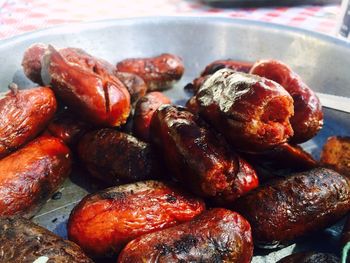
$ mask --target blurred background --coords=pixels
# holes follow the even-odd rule
[[[122,0],[104,0],[100,1],[84,0],[62,0],[58,1],[36,0],[12,0],[0,1],[0,39],[8,38],[19,34],[57,25],[97,20],[149,16],[219,16],[223,17],[258,20],[257,21],[274,23],[297,27],[328,34],[335,34],[337,26],[337,18],[340,11],[340,0],[282,0],[278,1],[274,0],[132,0],[128,1]]]

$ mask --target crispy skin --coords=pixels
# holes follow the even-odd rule
[[[203,201],[184,193],[174,186],[155,181],[146,181],[137,183],[110,188],[86,197],[75,207],[70,216],[68,224],[68,234],[70,239],[78,244],[87,252],[95,257],[111,256],[116,254],[127,242],[144,234],[152,232],[185,222],[190,220],[200,213],[205,209],[205,205]]]
[[[336,170],[336,171],[350,177],[350,137],[345,137],[336,136],[332,137],[329,137],[323,148],[321,156],[321,164]]]
[[[157,178],[162,175],[162,170],[161,163],[158,156],[150,144],[140,141],[134,137],[125,133],[110,129],[101,129],[87,134],[80,140],[78,147],[78,155],[82,163],[91,175],[105,182],[110,185],[115,185]]]
[[[41,136],[28,144],[24,147],[1,160],[0,161],[0,216],[17,214],[29,217],[35,214],[44,202],[58,189],[61,184],[67,177],[71,169],[71,157],[69,149],[58,139],[50,136]]]
[[[225,137],[236,150],[251,152],[257,152],[267,150],[285,142],[294,134],[288,119],[293,115],[293,98],[286,92],[284,88],[275,82],[253,75],[238,72],[228,69],[222,69],[215,73],[205,81],[195,96],[197,109],[196,110],[199,114]]]
[[[214,61],[206,66],[204,70],[202,71],[201,75],[202,77],[208,75],[214,74],[217,71],[221,69],[226,68],[234,70],[240,72],[249,73],[249,72],[253,65],[253,63],[248,62],[244,61],[240,61],[229,59],[225,59],[227,60],[218,60]]]
[[[118,263],[150,262],[164,263],[195,262],[209,263],[216,262],[222,262],[249,263],[253,254],[253,248],[250,225],[243,217],[236,213],[222,208],[217,208],[205,212],[189,222],[173,227],[153,233],[144,235],[130,242],[121,253],[118,259]]]
[[[134,58],[126,59],[117,63],[116,68],[118,72],[126,72],[135,74],[141,77],[146,83],[148,87],[148,91],[153,91],[157,90],[161,91],[172,87],[173,83],[181,78],[184,72],[184,66],[181,58],[177,56],[170,54],[162,54],[156,57],[146,58]]]
[[[289,177],[271,182],[248,194],[237,201],[234,208],[244,216],[250,222],[253,232],[254,242],[264,244],[270,244],[278,242],[283,243],[304,235],[324,228],[334,223],[346,214],[350,208],[350,179],[332,170],[323,168],[316,168],[309,171],[295,174]]]
[[[243,155],[249,162],[254,168],[257,172],[259,179],[269,179],[273,178],[277,176],[286,176],[287,174],[309,170],[318,166],[318,164],[316,160],[300,146],[296,145],[292,145],[288,143],[285,143],[278,146],[273,149],[259,153],[249,154],[245,154]]]
[[[136,105],[133,120],[133,132],[135,136],[145,141],[149,141],[150,134],[150,125],[152,117],[157,108],[164,104],[169,104],[171,103],[170,99],[160,92],[150,92],[138,101]]]
[[[340,259],[335,256],[331,254],[326,253],[306,252],[301,252],[303,253],[298,253],[290,255],[278,261],[278,263],[339,263]]]
[[[115,76],[119,78],[124,84],[128,90],[130,94],[131,98],[131,103],[135,103],[146,94],[147,90],[147,86],[144,80],[136,74],[124,72],[115,72]]]
[[[290,121],[295,134],[291,139],[291,143],[302,143],[314,137],[323,125],[323,117],[322,106],[318,97],[303,81],[290,67],[280,61],[272,60],[262,60],[257,62],[256,62],[250,72],[251,74],[255,74],[272,80],[283,86],[293,98],[294,102],[294,115]]]
[[[50,134],[62,140],[66,144],[74,148],[82,136],[90,130],[92,129],[91,125],[83,121],[78,118],[68,109],[63,111],[56,115],[52,121],[48,125],[47,129]]]
[[[33,262],[41,257],[46,258],[48,263],[93,263],[93,261],[86,256],[80,248],[80,247],[72,242],[65,240],[44,228],[37,225],[30,221],[30,220],[19,217],[2,217],[0,220],[0,262],[11,262],[22,263]]]
[[[53,92],[47,87],[39,87],[26,90],[18,90],[14,89],[7,93],[4,97],[0,99],[0,158],[4,157],[17,149],[37,136],[46,126],[53,117],[57,107],[57,103]]]
[[[176,178],[198,195],[205,197],[209,197],[220,203],[229,203],[258,186],[258,180],[255,172],[250,165],[227,147],[224,142],[208,129],[199,125],[197,117],[183,108],[169,105],[163,105],[157,110],[152,119],[151,126],[151,139],[157,146],[163,155],[168,168],[172,171]]]
[[[58,52],[54,49],[51,45],[43,58],[42,71],[42,77],[45,84],[51,85],[56,95],[62,99],[68,106],[86,120],[94,124],[113,127],[125,123],[130,111],[130,95],[122,82],[117,78],[112,75],[108,74],[104,71],[99,72],[97,68],[93,70],[76,63],[69,62]]]

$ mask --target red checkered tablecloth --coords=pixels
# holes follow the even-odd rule
[[[340,9],[338,5],[316,6],[305,6],[285,8],[223,9],[209,7],[198,0],[106,0],[100,1],[84,0],[62,0],[58,1],[38,0],[9,0],[7,1],[2,1],[0,12],[0,39],[6,38],[26,32],[48,27],[55,25],[76,22],[118,18],[167,15],[188,15],[221,16],[235,18],[250,19],[300,27],[311,30],[332,34],[335,32],[336,22],[337,15]]]

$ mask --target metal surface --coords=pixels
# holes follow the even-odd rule
[[[350,113],[350,98],[348,97],[339,96],[328,94],[318,92],[317,94],[322,104],[322,106],[328,108],[336,110],[341,111],[348,113]]]
[[[150,18],[108,21],[54,28],[20,36],[0,43],[0,91],[5,91],[9,83],[13,81],[24,87],[33,85],[24,77],[21,67],[21,61],[24,51],[30,44],[38,42],[50,43],[58,47],[72,46],[82,48],[94,55],[108,60],[113,63],[128,57],[151,56],[166,52],[174,53],[181,56],[184,60],[186,68],[185,75],[175,88],[167,92],[175,103],[184,104],[189,95],[183,91],[183,86],[197,76],[206,64],[216,59],[231,58],[239,60],[253,61],[265,58],[272,58],[284,61],[303,77],[306,83],[316,91],[330,94],[350,97],[350,44],[337,39],[315,33],[262,23],[218,18],[176,17],[164,18]],[[95,191],[99,185],[89,181],[88,177],[85,172],[75,172],[70,179],[66,181],[61,190],[63,196],[58,200],[49,200],[40,212],[33,220],[62,236],[66,237],[66,224],[71,208],[88,192]],[[256,250],[253,262],[275,262],[282,257],[295,251],[309,249],[338,252],[335,243],[340,230],[340,226],[336,226],[319,233],[281,250],[273,251],[260,251]],[[350,135],[350,119],[348,114],[325,109],[325,125],[321,132],[311,141],[302,145],[318,159],[321,147],[328,136],[335,135]]]

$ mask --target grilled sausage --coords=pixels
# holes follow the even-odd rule
[[[169,105],[162,105],[156,112],[152,119],[151,128],[151,139],[157,146],[164,157],[166,163],[177,179],[196,193],[204,197],[208,197],[219,203],[229,203],[244,194],[258,186],[258,180],[255,172],[248,163],[233,152],[217,137],[210,130],[200,126],[197,117],[183,108]]]
[[[115,185],[157,178],[162,175],[162,170],[161,163],[158,156],[150,144],[141,141],[130,135],[111,129],[101,129],[87,134],[82,138],[78,145],[78,155],[85,168],[88,170],[91,175],[105,182],[109,185]]]
[[[38,85],[43,85],[43,82],[41,76],[41,70],[42,66],[41,64],[41,60],[45,53],[47,49],[47,44],[38,43],[34,44],[27,48],[24,54],[22,61],[22,65],[24,73],[28,78],[34,82],[40,84]]]
[[[332,136],[334,137],[329,137],[323,148],[321,155],[321,164],[325,166],[329,167],[345,175],[350,177],[350,137]]]
[[[37,136],[46,126],[53,117],[57,107],[57,103],[53,93],[48,87],[41,87],[24,90],[18,90],[16,86],[12,86],[13,89],[0,99],[0,158],[4,157],[17,149]]]
[[[290,255],[278,261],[278,263],[339,263],[340,259],[337,257],[331,254],[326,253],[306,252],[301,252],[303,253],[298,253]]]
[[[170,54],[162,54],[156,57],[148,58],[138,58],[126,59],[117,63],[116,68],[118,72],[126,72],[135,74],[141,77],[146,83],[148,87],[148,91],[153,91],[157,90],[161,91],[172,87],[173,83],[181,78],[184,72],[184,66],[182,61],[180,57]]]
[[[131,103],[133,104],[135,103],[146,94],[147,90],[147,86],[143,79],[137,75],[131,73],[123,72],[115,72],[115,76],[121,81],[122,81],[128,90],[130,94]]]
[[[1,160],[0,161],[0,216],[17,214],[29,217],[35,214],[44,202],[54,193],[69,174],[71,167],[71,157],[69,149],[58,139],[50,136],[42,136],[32,141],[24,147]]]
[[[252,227],[254,241],[258,244],[271,244],[279,242],[286,243],[296,238],[315,231],[320,230],[334,223],[346,214],[350,208],[350,179],[332,170],[323,168],[316,168],[309,171],[295,174],[284,179],[277,180],[269,183],[252,192],[238,200],[234,207],[239,212],[249,221]]]
[[[151,92],[147,94],[147,95],[140,99],[136,105],[133,120],[133,132],[135,136],[145,141],[149,141],[149,137],[150,127],[151,120],[154,113],[158,107],[164,104],[169,104],[171,103],[170,99],[160,92]]]
[[[38,263],[42,262],[53,263],[93,263],[93,261],[87,257],[79,247],[72,242],[65,240],[44,228],[41,227],[26,219],[18,217],[2,217],[0,220],[0,262],[5,263],[11,262],[22,263],[32,262]]]
[[[291,68],[282,62],[274,60],[263,60],[255,63],[250,72],[251,74],[255,74],[277,82],[286,89],[293,98],[294,102],[294,116],[291,117],[291,124],[294,131],[294,135],[291,139],[291,143],[301,143],[313,138],[322,127],[323,123],[323,117],[322,106],[318,97],[303,81],[300,76],[293,72]]]
[[[118,259],[118,263],[128,263],[141,262],[156,263],[201,262],[205,263],[220,262],[224,262],[247,263],[251,261],[253,250],[250,225],[243,217],[236,213],[225,209],[221,209],[217,208],[204,212],[193,220],[183,224],[153,233],[144,235],[130,242],[121,253]]]
[[[83,121],[78,118],[69,110],[64,110],[55,116],[53,120],[49,124],[47,128],[48,132],[55,137],[59,138],[66,144],[75,148],[76,145],[81,137],[90,130],[92,129],[91,125]]]
[[[65,58],[50,45],[42,60],[42,76],[43,82],[52,87],[56,95],[62,99],[64,103],[68,105],[73,110],[77,112],[84,119],[97,125],[112,126],[118,126],[125,123],[130,111],[130,97],[129,93],[122,82],[112,75],[106,73],[105,71],[99,72],[97,68],[90,69],[77,63],[68,62]]]
[[[95,257],[109,256],[114,255],[129,241],[144,234],[148,233],[191,220],[194,217],[202,212],[205,208],[204,202],[199,199],[188,195],[176,188],[170,185],[155,181],[146,181],[107,189],[92,195],[87,196],[75,207],[70,216],[68,224],[68,232],[69,238],[81,246],[87,252]]]
[[[225,59],[227,60],[218,60],[214,61],[206,66],[204,70],[202,71],[201,75],[202,77],[208,75],[214,74],[217,71],[221,69],[226,68],[234,70],[240,72],[249,73],[249,72],[253,65],[253,63],[243,61],[239,61],[230,59]]]
[[[238,72],[228,69],[222,69],[215,73],[205,81],[195,96],[196,104],[191,104],[199,107],[195,110],[217,130],[222,133],[229,142],[238,150],[252,152],[267,150],[285,142],[293,135],[293,131],[290,125],[289,119],[293,114],[293,99],[280,85],[272,81],[256,76]]]

